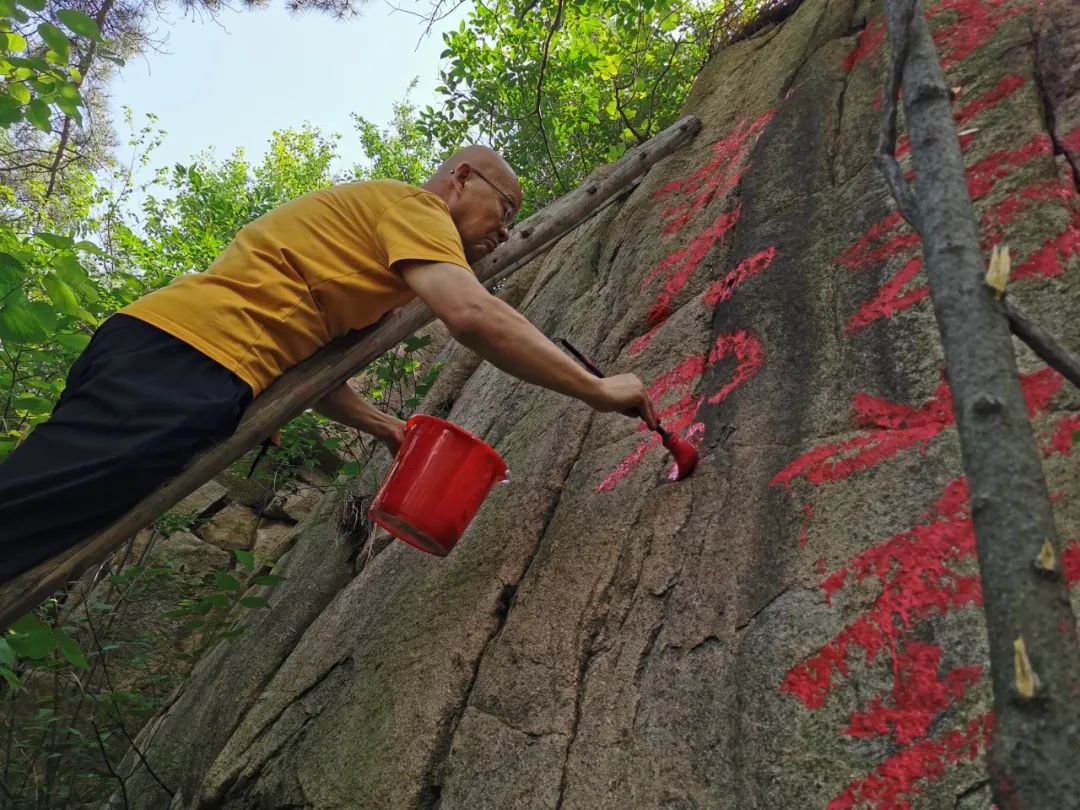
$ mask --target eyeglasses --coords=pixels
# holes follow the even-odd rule
[[[502,223],[508,230],[512,228],[517,215],[517,205],[511,197],[504,192],[481,173],[473,167],[470,167],[473,174],[477,175],[486,183],[498,192],[509,203],[509,207],[504,214]]]

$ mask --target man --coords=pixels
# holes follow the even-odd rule
[[[193,454],[232,433],[249,402],[279,376],[335,337],[370,324],[418,295],[461,343],[515,377],[585,401],[598,411],[639,412],[651,428],[657,425],[656,411],[639,378],[629,374],[597,379],[569,358],[515,310],[490,294],[467,268],[507,239],[521,201],[521,188],[513,171],[493,150],[475,145],[455,153],[421,189],[393,181],[345,184],[307,194],[245,226],[207,272],[184,276],[126,307],[105,322],[70,371],[65,389],[49,421],[37,427],[0,467],[0,581],[6,581],[101,530],[178,471]],[[402,440],[404,423],[375,409],[344,384],[315,405],[318,412],[379,439],[394,453]]]

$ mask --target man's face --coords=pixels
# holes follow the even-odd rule
[[[448,204],[463,245],[466,257],[471,263],[483,258],[509,237],[509,230],[520,206],[521,192],[516,178],[504,171],[494,168],[479,170],[467,163],[461,163],[453,172],[455,196]]]

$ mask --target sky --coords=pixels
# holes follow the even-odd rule
[[[214,18],[190,19],[173,13],[157,26],[157,38],[166,40],[160,51],[133,57],[112,81],[110,104],[120,140],[127,140],[120,109],[131,107],[139,124],[144,113],[155,113],[168,135],[152,160],[152,166],[170,166],[210,147],[222,158],[241,146],[250,160],[259,160],[274,129],[297,128],[306,122],[342,135],[343,167],[356,161],[360,147],[348,115],[354,111],[381,125],[391,119],[393,103],[403,98],[413,77],[419,78],[410,100],[419,106],[435,101],[440,52],[445,48],[440,33],[466,17],[468,2],[421,40],[425,25],[419,18],[391,9],[385,0],[371,0],[360,17],[341,22],[316,13],[289,14],[282,0],[272,0],[274,7],[253,11],[223,11]],[[402,0],[396,4],[421,11],[427,8],[426,0]]]

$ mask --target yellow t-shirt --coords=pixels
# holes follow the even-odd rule
[[[280,206],[244,227],[207,272],[185,275],[120,310],[124,314],[148,322],[196,348],[246,381],[257,395],[285,371],[339,335],[367,326],[416,296],[392,267],[403,259],[447,262],[469,268],[461,242],[444,200],[426,191],[397,181],[374,181],[339,185],[310,193]]]

